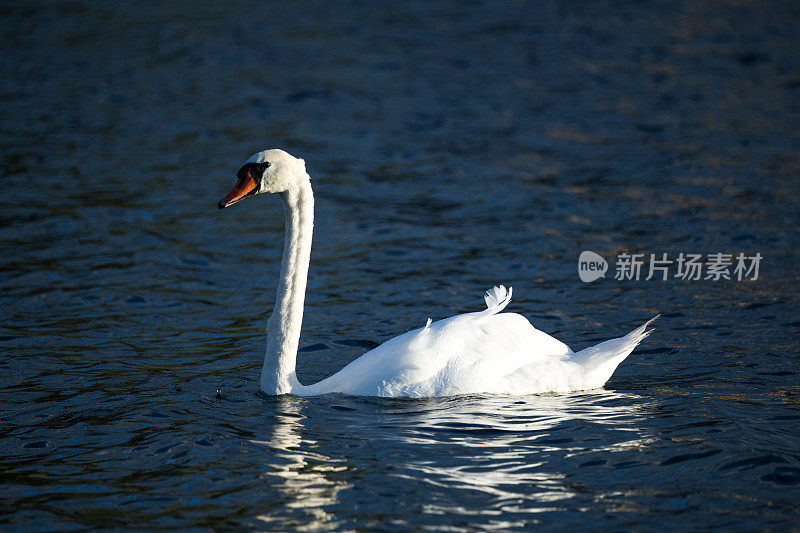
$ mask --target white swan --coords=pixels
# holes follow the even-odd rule
[[[487,291],[485,298],[487,309],[455,316],[426,325],[394,338],[362,355],[335,374],[315,384],[306,386],[299,383],[295,373],[313,231],[313,194],[304,161],[276,148],[255,154],[238,170],[236,186],[219,202],[220,210],[256,193],[279,193],[282,200],[286,221],[285,241],[276,302],[267,326],[267,346],[260,384],[264,393],[308,396],[329,393],[343,393],[352,395],[425,397],[478,393],[526,394],[588,390],[603,386],[619,364],[650,332],[645,330],[650,321],[626,335],[574,353],[565,344],[535,328],[521,314],[501,313],[511,299],[511,289],[500,286]]]

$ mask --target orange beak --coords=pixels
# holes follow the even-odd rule
[[[230,192],[225,197],[221,199],[218,205],[219,209],[222,209],[232,205],[238,202],[244,198],[256,193],[257,184],[250,174],[245,174],[245,176],[239,178],[236,184]]]

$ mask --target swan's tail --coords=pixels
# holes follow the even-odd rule
[[[601,388],[609,379],[618,366],[634,349],[634,348],[654,330],[645,330],[649,325],[661,315],[657,315],[641,326],[622,337],[608,340],[596,345],[573,354],[569,359],[583,367],[587,384],[586,389]]]

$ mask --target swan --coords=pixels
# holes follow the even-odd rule
[[[293,394],[303,396],[337,393],[360,396],[403,397],[430,397],[479,393],[521,395],[552,392],[560,393],[601,388],[617,367],[650,332],[645,329],[655,318],[624,336],[609,340],[575,353],[564,343],[537,329],[522,315],[502,312],[511,300],[512,290],[501,285],[485,292],[486,309],[458,315],[434,322],[429,318],[424,326],[391,339],[361,356],[330,377],[311,385],[301,385],[296,376],[296,360],[302,321],[312,239],[314,200],[305,162],[279,149],[269,149],[253,155],[239,169],[235,186],[217,205],[221,209],[231,206],[247,197],[262,193],[277,193],[281,198],[285,216],[285,240],[276,301],[267,325],[267,346],[260,381],[261,391],[271,395]]]

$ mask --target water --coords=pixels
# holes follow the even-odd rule
[[[174,529],[354,530],[687,529],[785,530],[799,527],[800,391],[798,384],[800,176],[798,10],[794,2],[480,3],[154,3],[85,5],[65,2],[17,2],[0,7],[0,151],[2,163],[0,287],[1,522],[3,530]],[[619,368],[604,390],[562,396],[468,397],[421,400],[267,397],[257,392],[266,314],[271,309],[281,250],[282,214],[278,200],[259,196],[220,213],[215,204],[234,183],[235,171],[250,154],[276,146],[307,159],[317,199],[317,221],[298,373],[306,384],[329,375],[375,344],[434,319],[481,308],[481,292],[497,282],[515,287],[511,309],[577,349],[626,332],[658,312],[657,331]],[[762,253],[757,281],[613,280],[581,283],[576,258],[589,249],[612,261],[619,253]]]

